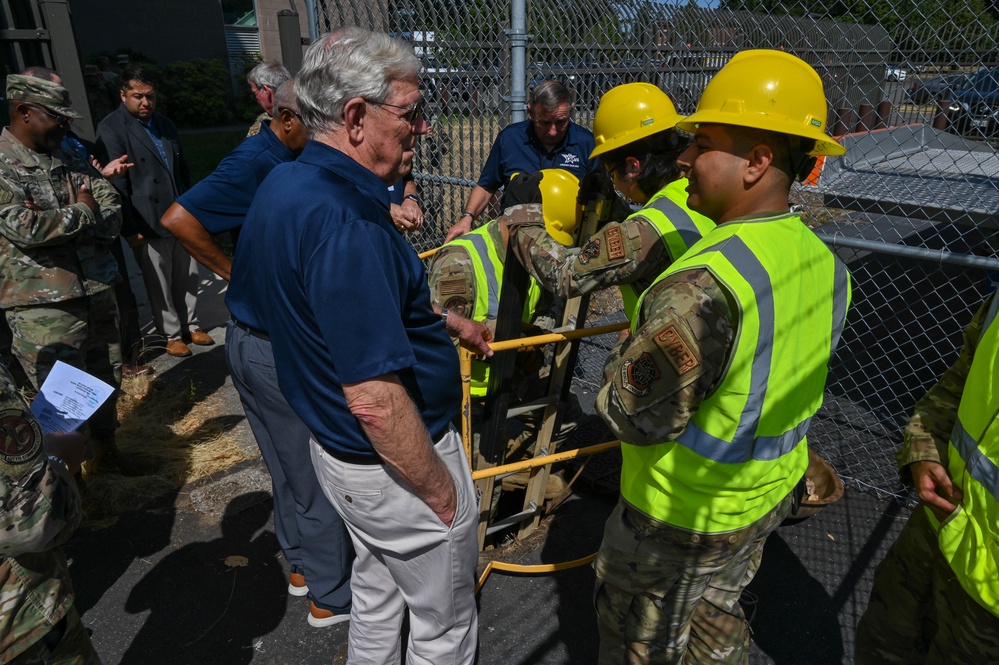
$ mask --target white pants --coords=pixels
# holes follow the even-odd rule
[[[434,445],[451,474],[457,490],[457,512],[449,530],[429,507],[381,465],[359,465],[342,462],[331,456],[315,439],[311,440],[312,460],[324,492],[342,516],[351,535],[356,552],[351,582],[352,603],[348,658],[349,665],[395,665],[400,663],[401,622],[408,607],[410,621],[406,665],[461,665],[474,663],[477,643],[477,614],[474,591],[477,556],[477,513],[474,488],[458,434],[452,430]]]

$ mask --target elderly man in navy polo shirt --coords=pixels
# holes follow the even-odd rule
[[[261,186],[247,216],[235,258],[227,301],[234,318],[269,332],[280,385],[289,403],[312,431],[312,461],[325,494],[345,520],[355,546],[348,659],[352,665],[399,663],[403,617],[409,611],[408,662],[464,664],[475,661],[477,620],[474,596],[477,507],[469,466],[451,421],[458,413],[460,398],[459,362],[447,330],[486,352],[488,332],[484,325],[434,312],[423,264],[391,222],[388,187],[411,169],[416,140],[427,131],[418,84],[420,64],[408,43],[352,26],[314,43],[307,51],[297,82],[300,112],[313,137],[297,160],[276,167]],[[254,310],[244,307],[246,294],[254,294]]]
[[[248,322],[230,320],[226,337],[226,353],[233,381],[272,480],[276,536],[290,567],[288,591],[292,596],[309,596],[308,624],[318,627],[330,626],[348,619],[351,596],[349,581],[353,550],[343,521],[324,495],[311,464],[309,445],[311,433],[280,392],[269,338],[254,313],[254,293],[242,299]],[[177,200],[160,221],[198,261],[228,281],[233,263],[211,235],[241,228],[260,183],[279,164],[294,160],[307,144],[309,135],[299,116],[294,80],[287,80],[273,93],[274,118],[263,124],[257,134],[246,139],[221,162],[216,170]]]
[[[548,80],[533,88],[526,108],[530,119],[509,125],[500,132],[491,149],[477,185],[473,189],[465,206],[463,214],[447,234],[446,242],[470,231],[473,223],[484,210],[497,191],[506,185],[516,173],[532,173],[545,169],[557,168],[567,170],[580,178],[596,167],[598,161],[589,159],[595,145],[593,133],[571,121],[573,102],[572,93],[561,83],[555,80]]]

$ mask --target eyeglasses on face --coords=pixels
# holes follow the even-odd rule
[[[401,106],[373,100],[365,99],[366,102],[381,107],[389,107],[403,110],[406,113],[396,116],[414,127],[423,116],[426,104],[426,102],[422,97],[413,104],[409,106]]]
[[[57,114],[42,106],[33,104],[28,105],[34,110],[42,111],[61,126],[66,127],[70,126],[73,122],[74,118]]]

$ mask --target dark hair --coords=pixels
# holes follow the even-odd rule
[[[139,65],[131,64],[123,69],[119,78],[121,90],[126,90],[130,88],[133,81],[156,87],[156,82],[152,73],[148,70]]]
[[[57,72],[49,68],[41,66],[29,66],[22,71],[20,75],[28,76],[54,82],[59,78]]]
[[[628,156],[640,161],[641,167],[636,183],[643,193],[651,197],[668,184],[679,178],[681,171],[676,162],[678,158],[687,147],[688,140],[672,128],[643,138],[601,155],[601,160],[604,165],[613,170],[623,165]]]
[[[815,148],[815,140],[781,133],[768,130],[745,128],[740,127],[736,139],[739,149],[747,151],[755,145],[764,144],[770,148],[773,154],[772,166],[787,178],[787,188],[798,179],[803,180],[808,176],[815,164],[815,158],[806,154]]]

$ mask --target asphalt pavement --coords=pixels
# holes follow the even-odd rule
[[[286,594],[288,568],[274,537],[269,478],[258,455],[215,477],[202,479],[124,515],[114,526],[104,530],[81,529],[66,547],[77,594],[76,604],[105,664],[144,665],[328,664],[345,662],[348,623],[320,630],[307,625],[308,600]],[[867,602],[873,570],[900,529],[909,510],[848,488],[844,498],[803,523],[779,529],[767,543],[762,568],[742,599],[753,630],[752,664],[851,664],[855,625]],[[589,565],[540,576],[493,572],[479,595],[480,665],[595,664],[598,639],[591,597],[595,575]],[[194,385],[195,400],[215,400],[220,420],[248,452],[256,450],[224,364],[224,283],[204,274],[200,312],[203,325],[218,343],[212,347],[193,347],[194,356],[182,360],[163,355],[152,361],[163,384]],[[521,563],[558,563],[594,553],[616,498],[580,487],[554,511],[535,538],[503,552],[502,560]]]

